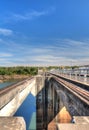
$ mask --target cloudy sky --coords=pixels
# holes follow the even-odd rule
[[[4,66],[25,65],[74,65],[89,64],[89,0],[4,0],[0,1],[0,66]]]

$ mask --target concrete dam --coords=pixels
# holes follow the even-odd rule
[[[63,129],[70,130],[71,130],[71,128],[75,130],[81,129],[82,130],[88,130],[89,126],[89,85],[83,84],[77,81],[71,80],[62,76],[51,73],[45,73],[47,74],[40,75],[27,79],[15,84],[0,90],[0,129],[3,130],[25,130],[26,128],[23,118],[19,117],[13,117],[14,114],[26,98],[29,93],[31,93],[35,96],[36,96],[36,130],[65,130]],[[29,129],[31,130],[35,130],[35,129]],[[6,122],[3,121],[6,120]],[[20,123],[20,128],[19,126]]]

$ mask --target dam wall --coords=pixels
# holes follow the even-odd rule
[[[59,122],[60,120],[59,115],[64,106],[74,120],[75,125],[77,121],[77,116],[79,116],[80,117],[78,121],[81,119],[81,116],[85,117],[83,118],[89,121],[85,116],[89,116],[89,106],[78,96],[71,90],[67,89],[67,87],[66,85],[59,82],[53,77],[49,75],[50,76],[42,75],[38,75],[33,78],[30,78],[13,85],[1,90],[0,91],[0,120],[1,124],[0,125],[0,130],[2,127],[2,130],[26,130],[26,126],[23,118],[17,117],[12,117],[17,110],[29,94],[30,92],[35,98],[36,96],[36,126],[37,130],[43,130],[41,129],[48,130],[53,130],[51,129],[49,128],[56,128],[54,130],[65,130],[63,129],[67,127],[63,124],[61,126]],[[70,130],[72,125],[74,126],[73,123],[70,122],[70,123],[66,125],[70,126],[69,130]],[[53,121],[54,125],[50,125],[50,122]],[[20,125],[18,124],[21,124],[21,127],[19,127]],[[89,127],[89,123],[87,124]],[[16,127],[12,127],[16,125]],[[76,130],[78,129],[76,128],[75,128]]]
[[[15,85],[12,85],[0,90],[0,129],[5,130],[26,130],[26,125],[24,119],[25,118],[19,117],[13,117],[13,116],[23,102],[30,93],[34,96],[36,96],[43,88],[45,83],[44,82],[44,76],[38,75],[36,76],[22,81],[14,84]]]
[[[14,114],[17,110],[28,95],[31,91],[36,85],[36,81],[35,78],[30,78],[32,79],[28,79],[23,81],[11,86],[1,90],[0,93],[0,116],[13,116]]]

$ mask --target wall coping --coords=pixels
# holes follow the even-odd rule
[[[0,117],[0,130],[26,130],[26,125],[23,117]]]

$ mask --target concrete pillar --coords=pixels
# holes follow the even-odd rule
[[[56,90],[54,88],[54,105],[53,103],[54,107],[54,117],[56,114],[56,109],[57,97]]]
[[[52,105],[53,107],[53,117],[55,115],[54,110],[55,112],[54,104],[55,106],[55,94],[54,90],[55,92],[54,86],[52,90],[53,92],[53,96],[52,94],[53,100],[52,99],[53,103]]]

